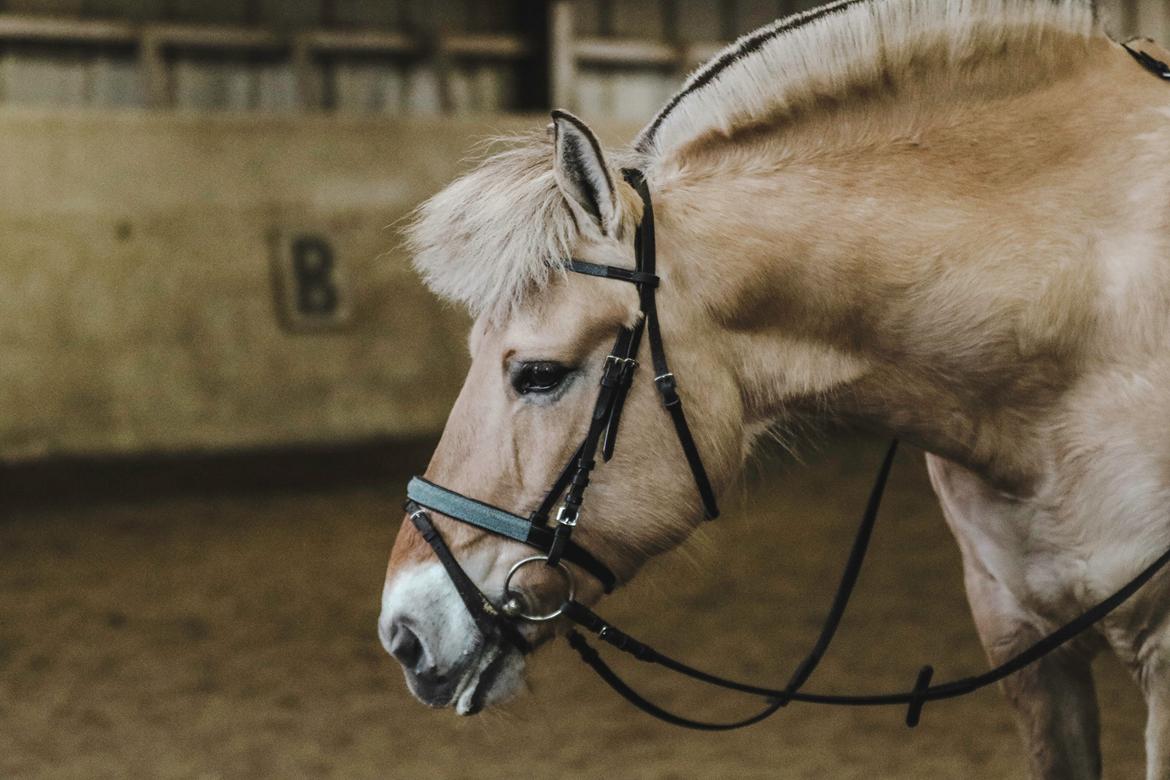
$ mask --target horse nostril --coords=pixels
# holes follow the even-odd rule
[[[395,621],[390,628],[390,653],[395,658],[405,667],[413,670],[418,663],[422,655],[422,645],[416,634],[405,624]]]

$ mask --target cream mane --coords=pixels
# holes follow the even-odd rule
[[[1089,38],[1100,33],[1092,0],[839,0],[825,6],[782,19],[740,38],[695,72],[635,140],[635,149],[649,161],[664,158],[691,140],[713,133],[730,134],[738,127],[760,123],[819,96],[847,94],[851,88],[897,82],[899,75],[911,73],[911,62],[919,73],[925,63],[937,61],[936,69],[958,71],[973,60],[995,57],[1013,42],[1033,48],[1049,33]]]
[[[1013,48],[1031,51],[1045,41],[1102,35],[1090,0],[840,0],[827,6],[783,19],[738,40],[693,75],[634,142],[635,161],[649,171],[693,140],[767,122],[793,108],[825,95],[844,95],[865,85],[888,86],[927,67],[934,73],[948,68],[961,78],[964,67],[982,59],[992,59]],[[493,157],[421,206],[406,233],[416,266],[434,293],[465,305],[473,315],[501,316],[558,272],[578,239],[578,226],[554,179],[552,146],[547,138],[532,137]]]
[[[578,226],[554,178],[552,145],[547,137],[510,140],[515,147],[496,154],[420,206],[406,230],[408,247],[414,255],[414,263],[428,286],[439,296],[461,303],[476,317],[485,314],[494,317],[506,315],[527,290],[544,285],[553,273],[562,273],[561,263],[568,258],[578,236]]]

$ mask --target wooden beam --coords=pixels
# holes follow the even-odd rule
[[[718,41],[700,42],[676,45],[654,40],[626,38],[589,38],[578,41],[574,47],[576,58],[579,63],[599,65],[622,65],[638,67],[682,67],[691,68],[708,60],[725,47],[724,43]]]
[[[149,34],[144,34],[139,37],[138,54],[139,66],[143,81],[147,107],[159,109],[172,107],[173,97],[171,92],[169,75],[164,51],[160,42]]]
[[[313,51],[303,36],[299,36],[295,39],[292,49],[292,65],[296,87],[296,104],[298,109],[303,112],[313,112],[321,109],[323,100]]]
[[[344,54],[418,55],[424,50],[417,37],[395,32],[363,31],[346,31],[321,29],[306,31],[299,36],[308,48],[319,53]]]
[[[278,50],[290,47],[289,39],[263,29],[253,28],[221,26],[179,25],[145,25],[142,33],[152,37],[165,47],[203,48],[210,49],[234,49],[254,51],[263,50]]]
[[[521,35],[497,34],[449,34],[430,40],[399,32],[315,28],[292,33],[279,32],[257,27],[177,24],[140,24],[117,21],[69,19],[0,13],[0,41],[34,41],[82,45],[119,45],[137,48],[148,106],[161,108],[172,105],[166,50],[176,48],[274,53],[288,52],[297,79],[298,105],[307,110],[322,107],[323,100],[315,68],[321,56],[350,54],[383,57],[432,57],[442,80],[454,59],[472,59],[522,62],[543,52],[533,41]],[[577,71],[581,64],[688,69],[710,58],[723,44],[716,42],[677,44],[647,39],[602,37],[574,39],[574,0],[551,0],[547,10],[549,94],[551,105],[574,108]],[[1170,15],[1156,15],[1147,10],[1143,19],[1153,28],[1170,19]]]
[[[259,51],[300,50],[302,54],[364,54],[390,56],[417,56],[436,49],[451,57],[462,58],[516,60],[533,55],[532,43],[520,36],[504,34],[456,34],[441,36],[431,47],[416,36],[390,31],[350,31],[319,28],[288,35],[261,28],[219,25],[147,24],[91,20],[75,20],[0,13],[0,41],[26,40],[81,44],[138,46],[148,38],[155,47]]]
[[[35,41],[100,45],[120,45],[135,46],[148,37],[161,47],[175,46],[199,48],[269,50],[289,47],[288,38],[263,29],[229,26],[163,24],[137,24],[125,22],[96,20],[83,20],[4,14],[0,14],[0,41]]]
[[[649,66],[672,66],[677,64],[681,57],[680,49],[665,43],[650,40],[621,38],[590,38],[579,40],[574,47],[577,61],[593,64],[607,64]]]
[[[498,34],[453,35],[441,36],[438,40],[438,48],[449,56],[483,59],[521,59],[531,54],[531,48],[528,42],[517,36]]]
[[[157,46],[218,49],[239,49],[257,51],[291,49],[299,44],[311,51],[324,53],[418,54],[425,49],[415,36],[392,32],[311,29],[290,36],[261,28],[219,25],[159,24],[144,25],[124,22],[92,20],[76,20],[0,13],[0,41],[26,40],[99,45],[138,45],[145,38],[150,38]],[[502,57],[519,56],[528,50],[517,37],[494,36],[463,36],[453,39],[452,46],[467,56],[483,55]]]
[[[0,14],[0,40],[8,41],[71,42],[101,45],[137,45],[140,31],[132,24],[114,21],[87,21],[35,16]]]
[[[550,10],[548,39],[549,43],[550,104],[554,107],[574,109],[576,105],[574,86],[576,82],[577,53],[574,44],[574,21],[572,0],[553,0]]]

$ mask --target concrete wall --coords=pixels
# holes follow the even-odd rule
[[[543,125],[543,117],[408,121],[9,112],[0,113],[0,448],[0,460],[19,460],[51,455],[178,451],[347,441],[434,432],[441,427],[461,379],[465,358],[463,315],[440,306],[418,282],[401,251],[394,223],[458,172],[473,142],[487,135]],[[338,266],[330,282],[341,295],[336,310],[319,317],[298,312],[290,247],[304,235],[327,242]]]

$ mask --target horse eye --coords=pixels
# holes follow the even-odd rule
[[[516,392],[522,395],[534,393],[547,393],[556,389],[570,372],[570,368],[558,363],[546,361],[522,363],[513,373],[511,381]]]

